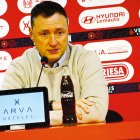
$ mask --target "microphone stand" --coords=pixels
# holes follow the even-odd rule
[[[38,87],[38,86],[42,72],[43,68],[45,65],[46,64],[48,63],[48,58],[47,57],[43,57],[41,58],[41,62],[42,66],[41,69],[37,83],[36,87]]]
[[[44,66],[42,64],[41,70],[39,76],[36,87],[38,87],[38,86],[40,79],[42,72]]]

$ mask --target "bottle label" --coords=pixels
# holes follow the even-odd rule
[[[63,91],[63,93],[61,93],[61,98],[73,98],[74,93],[70,91]]]

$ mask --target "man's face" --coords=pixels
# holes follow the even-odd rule
[[[44,57],[44,56],[48,58],[48,64],[53,64],[58,60],[59,60],[66,50],[66,49],[68,45],[68,28],[67,19],[62,15],[58,13],[55,13],[54,15],[50,17],[46,17],[46,18],[40,15],[36,17],[34,21],[34,25],[32,29],[30,29],[30,36],[33,41],[35,44],[37,49],[42,57]]]

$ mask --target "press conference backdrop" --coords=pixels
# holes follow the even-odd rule
[[[70,31],[69,38],[69,42],[75,44],[81,44],[87,49],[94,51],[98,54],[103,66],[104,71],[104,75],[109,84],[109,93],[112,94],[139,92],[140,88],[140,36],[140,0],[75,0],[51,0],[59,3],[66,9],[69,19],[69,27]],[[33,47],[33,42],[30,40],[29,35],[28,27],[30,26],[30,13],[33,6],[45,0],[0,0],[0,65],[0,82],[3,80],[4,74],[10,62],[15,58],[19,56],[27,49]]]

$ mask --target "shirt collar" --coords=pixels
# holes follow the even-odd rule
[[[54,64],[52,68],[58,67],[62,65],[62,64],[65,60],[68,54],[70,48],[69,47],[68,45],[67,48],[65,52],[60,59],[56,62]],[[40,60],[41,62],[41,57],[38,52],[39,61]],[[50,67],[50,66],[46,64],[45,63],[45,67],[51,68]]]

